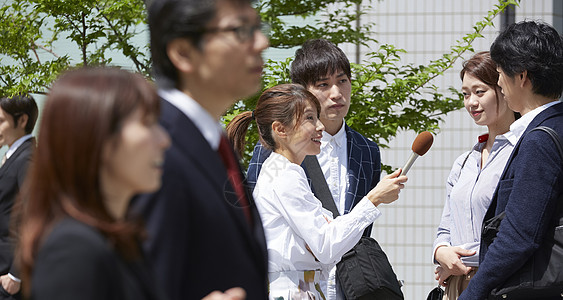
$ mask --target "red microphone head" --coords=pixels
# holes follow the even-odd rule
[[[432,145],[433,141],[433,136],[430,132],[426,131],[419,133],[418,135],[415,139],[412,145],[412,151],[420,156],[422,156],[429,150]]]

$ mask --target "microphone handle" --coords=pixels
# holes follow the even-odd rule
[[[417,153],[413,152],[409,158],[402,169],[402,171],[400,175],[406,175],[408,171],[409,171],[411,167],[414,163],[415,161],[419,156]]]

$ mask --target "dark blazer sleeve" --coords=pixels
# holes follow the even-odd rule
[[[17,182],[18,186],[21,187],[23,184],[25,180],[29,166],[31,162],[32,158],[33,149],[29,149],[29,151],[25,151],[24,155],[22,155],[21,160],[19,163],[20,166],[17,169],[17,176],[16,174]]]
[[[485,299],[495,287],[499,287],[513,274],[520,269],[540,246],[551,223],[558,201],[563,196],[563,159],[559,155],[555,145],[546,133],[535,131],[522,137],[519,148],[513,152],[513,161],[508,165],[495,193],[497,200],[496,215],[505,210],[506,215],[501,224],[495,241],[481,254],[482,262],[477,273],[459,299]],[[538,125],[545,125],[553,128],[563,137],[563,115],[542,124],[532,123],[527,130]]]
[[[272,151],[263,147],[259,140],[254,148],[253,153],[250,161],[246,176],[247,184],[250,190],[253,191],[257,181],[263,162],[269,157]]]
[[[28,145],[20,157],[21,162],[20,160],[19,164],[21,166],[17,168],[17,183],[18,187],[22,187],[28,172],[29,166],[31,162],[33,153],[35,150],[35,138],[31,138],[29,146]],[[15,249],[15,245],[17,242],[17,227],[10,227],[11,233],[12,249]],[[18,266],[12,263],[8,272],[19,279],[20,274],[20,270]],[[13,226],[12,221],[8,226]],[[9,218],[12,219],[12,217]]]
[[[376,186],[380,179],[381,171],[381,162],[380,151],[378,145],[346,125],[347,139],[348,161],[348,174],[350,184],[346,199],[348,209],[352,208],[372,189]]]
[[[191,217],[195,210],[190,204],[194,194],[190,190],[194,186],[186,181],[193,179],[182,176],[181,166],[189,169],[191,164],[186,163],[182,157],[173,149],[168,150],[165,162],[165,171],[163,175],[161,188],[157,193],[142,195],[133,200],[133,206],[135,210],[144,216],[148,237],[144,244],[147,257],[155,272],[158,283],[170,299],[183,299],[187,295],[188,283],[187,279],[190,273],[190,259],[196,259],[189,248],[206,247],[202,245],[196,245],[190,238],[190,233],[195,225]],[[201,184],[201,189],[207,189],[207,185]],[[207,226],[201,222],[202,230]],[[199,194],[205,194],[205,191],[201,190]]]
[[[39,250],[33,271],[31,286],[31,298],[37,300],[49,300],[53,299],[62,300],[76,300],[123,299],[118,287],[120,279],[115,270],[118,263],[110,247],[102,236],[88,227],[76,221],[67,220],[56,225]]]
[[[9,272],[17,277],[19,273],[17,269],[12,266],[13,252],[15,247],[14,234],[11,234],[11,214],[13,205],[25,179],[35,146],[35,139],[32,138],[25,141],[6,162],[0,169],[0,276]]]

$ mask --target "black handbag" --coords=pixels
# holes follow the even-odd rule
[[[341,260],[337,265],[336,275],[346,299],[351,300],[359,299],[364,300],[376,299],[381,300],[400,300],[404,299],[399,282],[385,253],[374,239],[368,236],[365,232],[360,240],[351,250],[344,254]],[[316,156],[307,156],[303,163],[305,166],[317,198],[321,201],[323,207],[332,212],[334,217],[340,216],[339,214],[317,159]]]
[[[551,229],[547,232],[541,245],[528,260],[515,274],[511,275],[503,285],[492,290],[489,299],[559,299],[563,298],[563,195],[562,195],[557,208]],[[483,227],[481,243],[487,247],[490,246],[496,237],[501,223],[505,216],[505,211],[496,216],[491,217],[487,214]],[[560,139],[556,132],[547,127],[541,126],[535,128],[530,131],[539,130],[547,132],[555,142],[562,158],[563,158],[563,147]],[[494,213],[496,206],[496,196],[492,201],[490,211]]]
[[[386,255],[377,242],[371,237],[362,236],[360,240],[356,246],[344,255],[341,260],[337,265],[336,274],[345,295],[347,299],[360,299],[365,300],[374,299],[380,299],[399,300],[404,298],[398,280]]]
[[[444,295],[444,290],[439,286],[438,286],[433,289],[432,289],[428,295],[426,300],[442,300]]]

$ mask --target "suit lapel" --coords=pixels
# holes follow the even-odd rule
[[[554,116],[563,114],[563,103],[560,103],[546,109],[536,116],[530,123],[527,127],[515,146],[513,151],[510,156],[501,176],[501,180],[507,179],[513,171],[511,168],[514,157],[518,155],[520,149],[520,144],[523,140],[526,134],[531,130],[536,127],[541,125],[544,121]],[[498,193],[498,185],[495,190],[491,204],[489,207],[485,216],[485,220],[489,219],[496,215],[500,214],[504,209],[504,207],[499,207],[496,205]]]
[[[213,150],[207,141],[192,121],[177,109],[166,101],[163,101],[163,125],[168,131],[172,137],[174,146],[178,148],[180,152],[185,154],[205,177],[210,182],[212,182],[215,187],[214,191],[218,193],[222,197],[230,203],[236,206],[236,197],[229,197],[234,191],[228,180],[226,170],[217,151]]]
[[[350,128],[346,125],[345,127],[347,140],[347,149],[348,165],[347,172],[348,188],[346,192],[345,209],[347,212],[351,210],[354,204],[356,192],[358,188],[360,172],[361,170],[361,163],[363,160],[363,154],[360,148],[356,144],[356,142]]]
[[[256,237],[264,237],[262,227],[258,212],[253,202],[252,196],[247,189],[245,189],[247,197],[250,203],[254,222],[254,230],[251,229],[242,209],[240,209],[235,191],[227,177],[227,171],[217,151],[213,150],[207,141],[191,120],[175,107],[165,100],[161,100],[161,104],[162,113],[161,122],[163,126],[169,133],[173,140],[173,145],[188,157],[207,181],[212,182],[214,186],[213,191],[208,192],[218,194],[212,198],[224,200],[229,204],[225,206],[232,216],[237,227],[248,236],[247,241],[251,249],[255,251],[257,255],[265,255],[258,244],[251,242],[256,240]],[[239,172],[241,172],[241,177],[245,178],[241,171],[239,166]]]
[[[22,143],[4,164],[0,168],[0,178],[5,174],[9,172],[11,168],[11,167],[17,159],[18,157],[24,153],[26,153],[32,149],[35,143],[35,138],[32,137]]]

